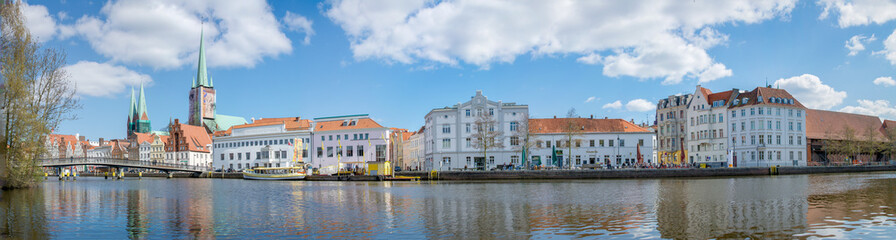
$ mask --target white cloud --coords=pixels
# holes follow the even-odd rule
[[[794,8],[795,0],[777,0],[754,1],[749,0],[681,2],[629,1],[511,1],[507,2],[462,0],[430,2],[425,0],[409,1],[334,0],[325,5],[323,13],[344,30],[348,36],[355,59],[359,60],[378,59],[391,63],[413,64],[419,62],[432,62],[449,65],[472,64],[484,69],[495,63],[512,63],[517,57],[528,54],[534,57],[549,55],[570,56],[585,64],[604,64],[604,74],[608,76],[631,76],[639,78],[662,78],[666,84],[678,83],[685,79],[697,79],[704,82],[731,75],[731,71],[708,55],[705,49],[724,43],[729,37],[712,29],[724,24],[755,23],[787,14]]]
[[[151,77],[147,75],[138,73],[121,66],[118,66],[106,63],[100,63],[88,61],[80,61],[72,65],[65,66],[63,69],[70,75],[70,79],[76,84],[78,95],[82,95],[101,97],[108,97],[123,92],[127,86],[138,86],[142,83],[147,84],[152,83]]]
[[[780,79],[774,82],[774,85],[786,90],[800,102],[808,108],[823,109],[829,109],[841,103],[847,96],[846,91],[837,91],[833,88],[827,85],[823,84],[821,80],[816,76],[809,74],[802,75],[784,79]]]
[[[592,97],[588,97],[584,102],[584,103],[588,103],[593,101],[597,98],[594,96],[590,96]]]
[[[873,34],[870,38],[862,35],[856,35],[847,40],[845,46],[849,51],[848,56],[854,56],[859,52],[860,52],[866,49],[863,43],[869,43],[876,40],[875,36]]]
[[[206,51],[209,66],[239,66],[252,67],[266,57],[275,57],[292,51],[291,42],[280,29],[280,25],[267,3],[261,0],[221,1],[202,0],[191,1],[162,0],[158,1],[129,0],[107,1],[100,11],[102,17],[92,16],[81,17],[76,24],[77,32],[85,37],[95,51],[118,62],[150,66],[157,68],[175,68],[189,64],[196,64],[201,26],[205,31]]]
[[[838,19],[838,25],[842,28],[865,25],[872,23],[881,24],[891,20],[896,19],[896,2],[891,1],[871,0],[821,0],[817,3],[824,8],[819,18],[824,19],[833,14],[839,15]]]
[[[850,106],[844,107],[841,111],[845,112],[883,117],[889,119],[896,119],[896,108],[890,107],[889,101],[885,100],[863,100],[857,100],[858,106]]]
[[[610,103],[605,104],[602,108],[605,109],[621,109],[622,105],[621,101],[617,100],[617,101]]]
[[[881,85],[887,87],[896,86],[896,80],[895,80],[891,77],[878,77],[872,82],[876,85]]]
[[[50,15],[46,7],[41,5],[30,5],[23,2],[22,7],[22,13],[25,18],[25,24],[32,34],[37,37],[37,41],[44,42],[52,39],[58,32],[56,20]]]
[[[652,103],[644,99],[636,99],[629,101],[625,106],[628,111],[639,112],[644,112],[654,110],[656,106]]]
[[[309,20],[305,17],[298,14],[295,14],[287,10],[283,20],[283,21],[289,30],[294,31],[305,34],[305,37],[302,43],[306,45],[310,44],[310,37],[316,34],[312,28],[313,21]]]
[[[884,55],[886,59],[890,61],[891,65],[896,65],[896,30],[894,30],[894,32],[890,35],[883,41],[884,49],[884,50],[874,52],[874,54],[882,54]]]

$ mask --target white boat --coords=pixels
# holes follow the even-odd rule
[[[305,178],[306,172],[304,167],[283,167],[279,168],[260,168],[248,169],[243,171],[243,178],[253,180],[301,180]]]

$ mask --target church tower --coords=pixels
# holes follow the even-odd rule
[[[212,79],[208,75],[206,67],[203,33],[201,32],[198,66],[197,75],[193,80],[191,89],[189,93],[189,118],[188,125],[201,126],[208,128],[206,122],[214,123],[215,119],[215,109],[216,105],[215,101],[215,91],[213,87]]]
[[[145,93],[144,88],[142,83],[141,86],[139,96],[135,95],[133,88],[132,90],[130,106],[128,114],[128,121],[127,132],[129,136],[133,133],[147,133],[151,131],[151,123],[148,116],[148,110],[147,112]]]

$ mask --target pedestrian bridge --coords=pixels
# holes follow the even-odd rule
[[[87,165],[115,167],[124,168],[138,168],[158,170],[166,172],[190,172],[199,173],[211,171],[210,167],[202,166],[197,166],[146,161],[129,160],[125,159],[98,157],[87,157],[83,158],[69,158],[47,159],[41,159],[37,161],[41,167],[58,167],[81,166]]]

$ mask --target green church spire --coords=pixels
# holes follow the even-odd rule
[[[144,88],[143,83],[141,83],[139,99],[138,112],[138,118],[136,119],[143,120],[143,116],[145,115],[147,119],[145,120],[148,120],[148,114],[147,110],[145,97],[144,92]]]
[[[135,93],[133,88],[131,88],[131,97],[128,114],[128,123],[131,124],[133,123],[136,110],[136,104]]]
[[[204,45],[204,30],[201,30],[200,48],[199,51],[198,69],[197,76],[194,83],[194,88],[199,86],[212,87],[208,79],[208,75],[206,65]]]

